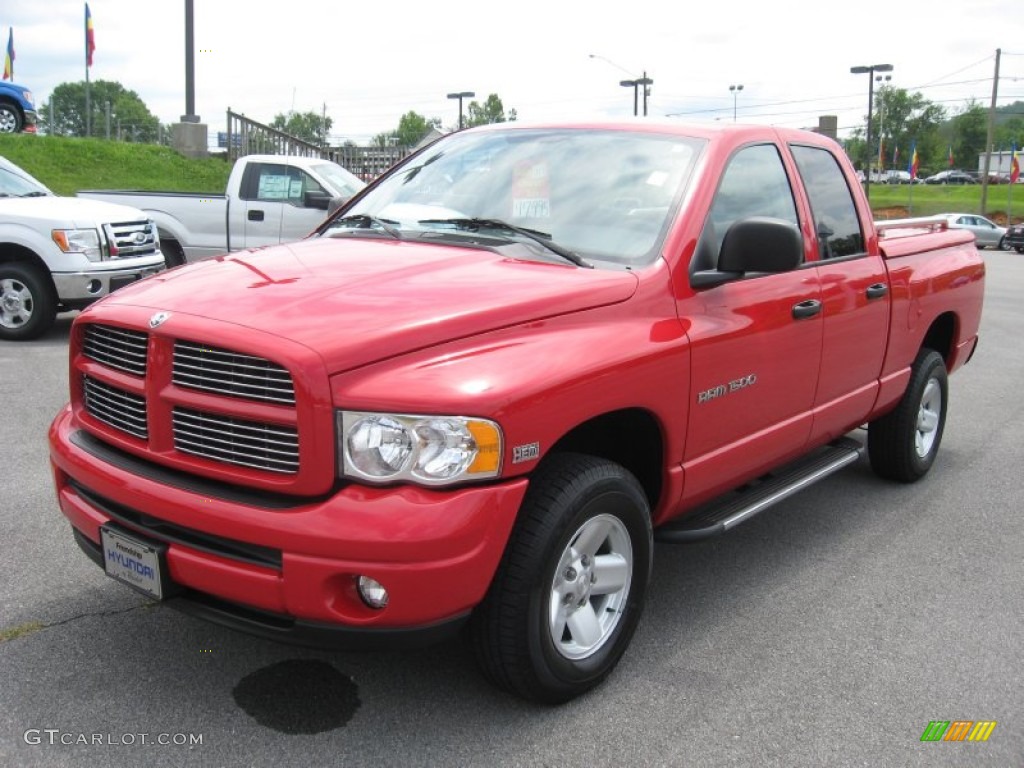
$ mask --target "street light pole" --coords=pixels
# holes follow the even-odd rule
[[[864,180],[865,196],[869,198],[870,190],[870,167],[872,155],[871,141],[872,141],[871,131],[873,100],[874,72],[890,72],[895,68],[890,64],[877,64],[866,66],[855,66],[850,69],[851,74],[869,74],[869,92],[867,126],[865,149],[865,175]]]
[[[878,157],[878,164],[879,172],[883,171],[884,158],[883,154],[884,148],[884,114],[885,102],[883,99],[880,106],[879,144]],[[883,85],[892,79],[892,75],[875,75],[874,80],[879,83],[879,92],[881,97]]]
[[[474,92],[462,91],[464,92],[447,93],[447,99],[458,99],[459,105],[459,122],[458,126],[460,131],[463,127],[463,99],[476,97]]]
[[[650,94],[649,86],[653,84],[653,79],[648,77],[645,70],[641,78],[632,78],[628,80],[620,80],[620,86],[626,87],[630,87],[634,89],[634,116],[637,116],[639,112],[639,87],[643,86],[644,90],[643,107],[643,113],[646,117],[648,113],[648,98]],[[600,59],[614,67],[628,74],[632,74],[630,71],[603,56],[596,54],[588,54],[591,59]]]
[[[732,92],[734,100],[734,124],[737,120],[737,102],[738,92],[743,90],[744,86],[741,84],[735,85],[731,84],[729,87],[730,92]]]

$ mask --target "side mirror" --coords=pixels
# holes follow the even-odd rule
[[[330,199],[329,203],[326,207],[329,216],[333,214],[347,203],[352,198],[348,196],[342,197],[334,197]]]
[[[692,273],[689,280],[693,288],[711,288],[744,277],[747,272],[784,272],[796,268],[803,260],[803,240],[800,232],[795,225],[780,219],[765,217],[752,217],[734,222],[726,232],[717,260],[715,269],[705,269]]]
[[[303,207],[324,210],[328,210],[331,198],[329,193],[318,190],[309,190],[304,193],[303,202]]]
[[[752,217],[735,222],[726,232],[718,262],[718,270],[726,272],[784,272],[796,268],[803,259],[803,242],[801,234],[796,226],[783,220],[766,217]]]

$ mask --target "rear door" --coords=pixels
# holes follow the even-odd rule
[[[868,254],[853,194],[837,159],[830,150],[817,146],[791,145],[791,150],[808,196],[817,240],[818,258],[817,270],[822,290],[824,332],[818,388],[814,400],[814,426],[812,438],[839,436],[861,422],[873,405],[889,336],[890,302],[888,275],[882,257]]]
[[[751,476],[802,450],[811,431],[811,412],[818,380],[823,328],[819,276],[813,264],[804,264],[791,271],[750,276],[712,288],[702,289],[679,310],[690,324],[692,375],[690,421],[684,459],[687,500],[702,498],[735,482],[735,478]],[[694,258],[697,269],[714,268],[721,244],[733,222],[754,216],[768,216],[799,225],[793,193],[778,147],[770,143],[743,146],[731,156],[708,215]]]

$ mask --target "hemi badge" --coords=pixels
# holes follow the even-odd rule
[[[512,463],[515,464],[537,459],[540,454],[539,442],[536,442],[528,444],[514,447],[513,452]]]

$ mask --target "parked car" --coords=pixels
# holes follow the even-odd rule
[[[364,182],[341,166],[326,159],[293,156],[249,155],[237,159],[224,192],[213,194],[118,190],[81,190],[78,197],[132,206],[146,212],[157,224],[162,248],[170,267],[228,252],[296,240],[306,236],[324,220],[331,209],[347,201],[366,186]]]
[[[52,326],[57,312],[80,309],[130,283],[163,270],[165,266],[154,222],[138,209],[120,205],[59,196],[15,164],[0,155],[0,340],[23,340],[38,337]]]
[[[1024,254],[1024,224],[1017,224],[1008,228],[1004,239],[1004,248],[1016,250],[1019,253]]]
[[[675,600],[677,584],[652,566],[653,540],[690,542],[722,533],[867,454],[877,474],[903,483],[919,480],[934,466],[949,409],[947,377],[971,358],[978,340],[986,269],[970,233],[924,225],[873,225],[868,202],[840,145],[822,135],[778,127],[616,123],[530,126],[512,122],[454,132],[403,161],[302,241],[204,260],[122,289],[76,317],[68,342],[70,399],[49,432],[57,500],[76,542],[109,576],[169,605],[272,639],[376,649],[438,640],[463,628],[488,680],[527,699],[563,703],[602,682],[626,651],[650,588],[660,579],[657,602]],[[687,639],[668,637],[658,651],[685,654]],[[838,542],[836,560],[871,544]],[[655,649],[630,666],[658,665]],[[934,485],[912,496],[923,508]]]
[[[966,172],[955,170],[942,171],[926,178],[924,183],[931,184],[976,184],[977,180],[972,176]]]
[[[0,133],[36,132],[37,115],[32,92],[23,86],[6,82],[0,82]]]
[[[892,184],[910,184],[912,181],[910,173],[904,170],[890,170],[885,172],[883,183]]]
[[[949,213],[940,215],[940,218],[945,219],[950,229],[966,229],[975,234],[976,244],[979,248],[988,247],[1003,250],[1005,246],[1005,237],[1007,233],[1007,229],[996,224],[985,217],[973,214]]]

